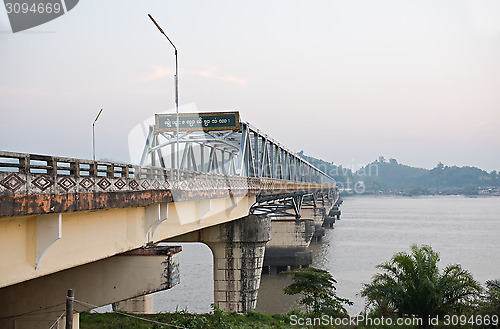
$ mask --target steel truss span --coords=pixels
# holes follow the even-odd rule
[[[179,152],[180,160],[180,170],[219,174],[244,177],[267,178],[296,182],[310,183],[334,187],[336,184],[335,180],[297,155],[247,122],[241,122],[239,131],[191,131],[181,132],[179,136],[180,148]],[[164,168],[176,168],[176,159],[175,145],[177,141],[175,133],[165,132],[156,132],[154,126],[150,126],[149,132],[141,160],[141,165],[158,166]]]

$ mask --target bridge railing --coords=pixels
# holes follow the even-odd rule
[[[273,191],[309,191],[334,188],[330,185],[304,182],[291,181],[280,179],[261,177],[249,177],[155,167],[140,166],[125,164],[41,155],[10,152],[0,152],[0,194],[56,194],[79,193],[136,191],[147,190],[182,190],[186,191],[207,190],[251,190],[254,194],[261,193],[273,193]]]

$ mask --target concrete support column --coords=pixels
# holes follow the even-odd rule
[[[270,218],[266,216],[249,215],[247,217],[203,230],[201,241],[205,243],[211,248],[214,258],[214,300],[217,307],[226,311],[244,313],[255,310],[265,251],[265,245],[270,238],[271,224]]]

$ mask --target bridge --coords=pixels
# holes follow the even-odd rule
[[[254,309],[262,271],[271,272],[273,268],[308,265],[303,252],[312,239],[321,237],[323,221],[330,215],[340,215],[338,190],[333,179],[251,125],[238,120],[234,127],[219,127],[215,129],[184,129],[178,134],[168,129],[159,129],[158,123],[150,128],[140,165],[127,164],[12,152],[0,152],[0,311],[0,328],[47,328],[63,314],[67,289],[74,289],[77,299],[93,305],[101,306],[113,303],[123,310],[151,312],[151,293],[170,288],[179,282],[177,255],[181,247],[161,246],[160,242],[203,242],[211,248],[214,259],[214,300],[217,306],[228,311],[244,312]],[[84,311],[83,305],[75,305],[76,312]],[[78,313],[74,317],[74,327],[78,326]]]

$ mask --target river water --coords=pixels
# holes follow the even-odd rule
[[[345,198],[342,207],[342,219],[336,222],[334,229],[326,229],[326,234],[321,242],[311,244],[314,260],[313,266],[328,270],[337,281],[337,294],[353,301],[354,305],[347,308],[352,316],[364,309],[364,299],[358,295],[364,283],[368,283],[377,271],[375,266],[388,260],[398,251],[408,251],[411,244],[430,244],[441,256],[441,267],[454,263],[459,263],[473,274],[475,279],[482,284],[491,279],[500,279],[500,197],[483,197],[471,198],[460,196],[437,196],[416,198],[384,196],[358,196]],[[186,310],[193,312],[208,312],[213,301],[213,281],[211,251],[204,244],[183,244],[183,250],[180,255],[181,284],[167,291],[155,294],[155,312],[165,311]],[[282,290],[290,281],[289,277],[281,275],[263,275],[259,295],[257,310],[268,313],[286,312],[296,306],[296,297],[284,295]]]

